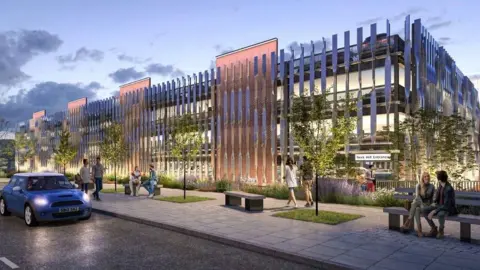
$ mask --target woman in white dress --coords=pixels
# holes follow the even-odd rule
[[[138,196],[139,194],[140,189],[141,185],[141,172],[138,167],[139,166],[135,166],[135,168],[133,172],[131,174],[129,184],[131,192],[130,195],[133,196]]]
[[[294,189],[298,186],[297,182],[296,173],[296,168],[295,168],[293,160],[289,157],[286,162],[285,172],[286,182],[289,189],[289,198],[287,204],[288,206],[292,200],[293,201],[295,205],[295,209],[297,206],[297,204],[294,192]]]

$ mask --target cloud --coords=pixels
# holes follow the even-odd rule
[[[468,76],[470,79],[471,80],[480,80],[480,74],[476,74]]]
[[[97,62],[101,62],[104,58],[104,52],[101,51],[96,49],[88,49],[85,47],[80,47],[76,52],[72,54],[62,55],[57,57],[57,61],[61,64],[65,64],[74,63],[81,61],[86,61],[91,60]]]
[[[427,11],[427,9],[422,7],[410,7],[408,9],[396,14],[389,19],[392,21],[396,21],[403,20],[407,17],[405,16],[416,14]],[[369,25],[387,19],[387,17],[380,16],[361,21],[356,24],[359,26]]]
[[[111,96],[118,97],[120,95],[120,91],[118,90],[113,91],[111,92]]]
[[[437,22],[426,26],[426,28],[430,31],[439,30],[437,29],[445,28],[451,25],[452,23],[452,21],[448,20],[449,21]]]
[[[184,76],[186,74],[181,70],[177,68],[176,68],[172,65],[155,64],[151,64],[146,67],[145,68],[145,72],[149,74],[155,74],[163,76],[167,76],[176,77]]]
[[[97,91],[103,87],[97,82],[92,82],[86,85],[79,83],[75,84],[67,83],[58,83],[49,81],[36,84],[31,90],[21,89],[16,95],[12,95],[7,98],[6,102],[0,104],[0,115],[5,118],[13,122],[29,120],[32,115],[32,113],[43,109],[47,110],[47,114],[51,114],[57,112],[66,110],[67,102],[84,97],[91,99],[95,98]]]
[[[426,11],[428,10],[422,7],[412,7],[408,9],[407,10],[400,13],[392,17],[391,20],[394,21],[404,20],[406,16],[415,14]]]
[[[117,57],[118,60],[121,61],[138,64],[142,64],[150,61],[152,60],[151,56],[150,58],[143,59],[139,57],[136,57],[130,56],[126,54],[119,54]]]
[[[125,83],[130,81],[137,80],[145,76],[145,74],[146,73],[137,71],[134,67],[129,67],[131,68],[122,68],[108,75],[115,83]]]
[[[450,44],[452,43],[452,39],[449,37],[440,37],[437,41],[440,45],[444,46],[445,45]]]
[[[443,16],[432,16],[434,17],[430,17],[426,19],[426,23],[436,23],[440,22],[443,18]]]
[[[291,49],[295,50],[294,51],[295,57],[299,57],[301,52],[301,47],[303,44],[304,50],[304,54],[305,56],[309,56],[312,48],[311,42],[302,42],[294,41],[287,45],[285,49],[285,60],[290,60],[291,56]],[[315,53],[320,53],[323,49],[323,44],[322,40],[317,40],[312,43],[314,43]],[[325,38],[327,51],[332,49],[331,48],[331,39],[329,38]]]
[[[218,55],[220,55],[230,52],[234,50],[235,49],[229,46],[224,46],[220,44],[216,44],[215,46],[214,44],[214,48]]]
[[[375,18],[366,19],[368,20],[361,21],[357,23],[358,26],[367,25],[369,25],[377,22],[384,19],[384,17],[373,17]]]
[[[158,39],[159,41],[160,37],[167,35],[168,32],[163,32],[156,34],[152,40],[151,40],[149,44],[151,48],[152,47],[153,47],[157,41]]]
[[[30,76],[22,71],[22,68],[36,56],[42,54],[50,53],[55,51],[62,45],[63,41],[58,36],[42,30],[21,30],[17,31],[0,32],[0,86],[12,87],[30,78]]]

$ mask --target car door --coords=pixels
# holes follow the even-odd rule
[[[6,186],[4,186],[2,193],[2,197],[3,197],[5,201],[7,206],[7,210],[11,211],[12,196],[12,192],[13,186],[14,186],[17,179],[17,177],[16,176],[12,176],[9,182]]]
[[[13,211],[17,213],[23,214],[24,209],[25,193],[25,185],[26,181],[25,177],[17,177],[15,184],[12,189],[11,198],[11,205],[8,207]]]

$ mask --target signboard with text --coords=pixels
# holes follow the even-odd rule
[[[355,160],[358,161],[390,161],[391,159],[391,154],[389,153],[385,154],[356,154],[355,156]]]

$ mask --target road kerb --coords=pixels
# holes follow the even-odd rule
[[[277,258],[280,258],[289,261],[314,267],[319,269],[338,270],[350,270],[354,268],[336,263],[318,260],[282,251],[267,247],[257,245],[240,240],[226,238],[211,234],[180,226],[175,226],[160,222],[148,220],[108,211],[93,208],[92,212],[118,218],[129,221],[160,228],[180,233],[191,236],[208,240],[246,250]]]

